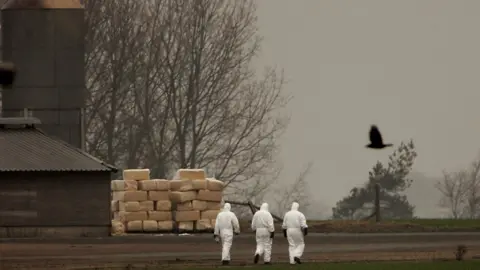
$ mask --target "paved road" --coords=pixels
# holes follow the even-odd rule
[[[51,264],[66,268],[65,265],[110,265],[114,263],[144,263],[154,261],[158,263],[187,263],[191,264],[218,262],[220,246],[212,240],[211,235],[200,235],[178,236],[173,235],[155,236],[136,235],[132,236],[89,239],[63,239],[59,240],[45,239],[26,239],[4,240],[0,242],[1,269],[50,269]],[[456,246],[462,244],[468,247],[471,254],[480,252],[480,233],[407,233],[399,234],[309,234],[306,239],[306,250],[305,257],[309,260],[332,260],[332,258],[347,259],[368,259],[393,258],[402,259],[419,256],[423,258],[438,257],[452,257]],[[253,235],[243,235],[235,237],[232,257],[238,262],[250,262],[255,246]],[[274,240],[274,244],[272,257],[277,261],[286,261],[288,246],[284,237],[278,234]]]

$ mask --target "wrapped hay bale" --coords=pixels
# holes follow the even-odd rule
[[[143,226],[143,231],[146,232],[154,232],[158,231],[158,221],[152,220],[144,220],[142,224]]]
[[[211,220],[207,219],[199,219],[201,220],[197,220],[195,226],[197,231],[211,231],[213,228],[211,222]]]
[[[148,214],[148,220],[161,221],[171,221],[172,219],[172,212],[170,211],[149,211]]]
[[[176,210],[179,211],[189,211],[194,210],[192,206],[192,201],[188,201],[186,202],[177,204],[176,206]]]
[[[148,199],[148,195],[147,191],[125,191],[124,194],[124,196],[122,201],[128,202],[135,201],[147,201]]]
[[[125,193],[125,191],[113,191],[112,194],[112,200],[117,201],[124,201]]]
[[[154,209],[154,202],[152,201],[141,201],[143,202],[139,202],[140,211],[153,211]]]
[[[211,191],[222,191],[224,187],[224,183],[222,181],[212,178],[207,178],[207,189]]]
[[[125,191],[137,191],[138,189],[138,182],[134,180],[124,180],[125,184]]]
[[[169,221],[158,221],[158,230],[164,232],[168,231],[172,231],[173,230],[173,226],[174,222],[171,220],[167,220]]]
[[[222,206],[221,202],[206,202],[207,206],[205,210],[221,210]]]
[[[141,211],[140,204],[140,202],[136,201],[133,201],[129,202],[120,202],[119,205],[119,211],[126,212],[136,212]]]
[[[133,180],[137,181],[146,180],[150,180],[150,170],[148,169],[125,169],[127,170],[123,170],[123,179],[126,180]]]
[[[194,228],[194,222],[192,221],[187,221],[183,222],[178,222],[178,228],[179,232],[183,233],[186,232],[193,232]]]
[[[125,191],[125,182],[122,180],[112,180],[111,183],[111,190],[114,191]]]
[[[113,200],[111,202],[111,212],[118,212],[119,210],[119,201]]]
[[[174,177],[175,180],[190,180],[201,179],[205,179],[206,177],[205,171],[202,169],[178,169]]]
[[[216,210],[207,210],[205,211],[201,211],[201,217],[198,219],[208,219],[213,220],[211,219],[216,219],[217,216],[220,211]]]
[[[197,200],[206,201],[217,202],[221,202],[223,197],[223,193],[220,191],[219,191],[200,190],[199,190],[196,198]]]
[[[170,185],[169,180],[161,179],[154,179],[156,180],[152,180],[156,183],[156,190],[159,191],[169,191],[170,189]]]
[[[170,192],[168,191],[148,191],[148,193],[147,197],[149,201],[163,201],[170,200]]]
[[[135,212],[131,212],[122,211],[118,212],[118,220],[124,222],[128,222],[138,220],[136,221],[140,221],[147,220],[148,218],[147,212],[143,211]]]
[[[134,182],[138,183],[138,189],[144,191],[153,191],[157,190],[157,184],[155,181],[151,180],[142,180],[140,181],[136,181]]]
[[[202,210],[207,210],[207,203],[206,201],[194,200],[192,202],[192,209],[195,210],[204,211]]]
[[[176,211],[175,214],[175,221],[179,222],[190,221],[195,221],[200,219],[200,211]]]
[[[192,180],[170,180],[169,187],[170,185],[170,190],[175,191],[190,191],[194,190]]]
[[[203,190],[207,189],[207,180],[203,179],[194,179],[196,180],[192,180],[192,186],[194,190]]]
[[[172,207],[172,203],[168,200],[159,200],[161,201],[156,201],[155,211],[170,211]]]
[[[143,221],[141,220],[133,220],[135,221],[131,221],[127,222],[127,231],[130,232],[142,232],[143,230]]]
[[[111,235],[115,236],[117,235],[121,235],[125,234],[126,230],[124,223],[121,222],[117,220],[112,220],[111,223]]]
[[[195,191],[188,191],[184,192],[178,191],[173,191],[175,192],[170,192],[170,197],[169,195],[170,200],[174,203],[182,203],[187,201],[191,201],[195,199],[197,195]]]

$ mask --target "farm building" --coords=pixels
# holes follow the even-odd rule
[[[0,118],[0,238],[22,237],[103,236],[108,236],[110,231],[110,188],[111,172],[116,171],[115,168],[91,156],[85,152],[59,139],[50,137],[35,127],[40,121],[34,118]]]

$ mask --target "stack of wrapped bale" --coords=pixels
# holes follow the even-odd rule
[[[150,169],[131,169],[123,171],[123,180],[112,180],[112,210],[113,214],[112,229],[119,230],[121,222],[125,231],[130,232],[146,232],[171,231],[173,224],[171,216],[171,204],[169,200],[169,182],[166,180],[150,180]]]
[[[179,169],[174,180],[170,180],[170,199],[172,203],[174,211],[174,217],[179,232],[206,231],[212,231],[216,217],[221,207],[223,182],[213,179],[207,179],[204,170],[198,169]]]

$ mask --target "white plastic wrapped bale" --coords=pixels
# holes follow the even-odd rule
[[[206,178],[205,171],[202,169],[179,169],[176,173],[174,179],[177,180],[187,180],[204,179]]]
[[[138,186],[139,190],[146,191],[153,191],[157,190],[157,183],[153,180],[143,180],[139,181],[134,181],[138,183]]]
[[[179,222],[188,221],[195,221],[200,219],[200,211],[176,211],[175,214],[175,221]]]
[[[176,206],[176,210],[179,211],[189,211],[194,210],[192,206],[192,201],[188,201],[183,203],[178,203]]]
[[[195,199],[197,195],[195,191],[185,191],[187,192],[173,191],[175,192],[170,192],[170,200],[175,203],[182,203],[187,201],[191,201]]]
[[[207,189],[207,180],[203,179],[194,179],[196,180],[192,180],[192,185],[194,190],[203,190]]]
[[[127,202],[134,201],[147,201],[148,199],[148,195],[147,191],[125,191],[123,201]]]
[[[178,222],[178,228],[179,232],[183,233],[188,232],[193,232],[194,228],[194,222],[192,221],[188,221],[184,222]]]
[[[204,211],[202,210],[207,210],[207,202],[205,201],[193,200],[192,203],[192,209],[195,210]]]
[[[115,236],[120,235],[126,234],[125,233],[126,229],[124,223],[121,222],[117,220],[112,220],[111,223],[111,235]]]
[[[127,222],[127,231],[130,232],[142,232],[143,230],[143,221],[141,220],[133,220],[135,221],[131,221]]]
[[[172,207],[172,204],[170,200],[163,200],[159,201],[154,202],[156,203],[155,210],[158,211],[170,211]]]
[[[207,219],[199,219],[201,220],[197,220],[195,226],[197,231],[209,231],[213,229],[211,222],[211,220]]]
[[[207,178],[207,189],[211,191],[222,191],[224,187],[224,183],[222,181],[212,178]]]
[[[154,179],[156,180],[152,180],[156,183],[156,190],[159,191],[169,191],[170,189],[170,187],[169,180],[161,179]]]
[[[112,180],[111,183],[111,190],[114,191],[125,191],[125,182],[122,180]]]
[[[148,218],[147,212],[143,211],[139,212],[129,212],[121,211],[119,212],[118,213],[118,218],[117,220],[124,222],[126,222],[138,220],[143,221],[143,220],[147,220]]]
[[[143,202],[139,202],[140,211],[153,211],[155,209],[154,206],[154,201],[141,201]]]
[[[114,212],[118,212],[119,210],[119,201],[113,200],[111,202],[111,211]]]
[[[221,202],[221,201],[223,197],[223,193],[220,191],[219,191],[200,190],[199,189],[196,199],[199,200],[204,201]]]
[[[112,200],[117,201],[124,201],[125,195],[125,191],[113,191],[112,194]]]
[[[133,180],[137,181],[146,180],[150,180],[150,170],[148,169],[125,169],[127,170],[123,170],[123,179],[126,180]]]
[[[174,222],[171,220],[167,220],[169,221],[158,221],[158,229],[160,232],[164,232],[171,231],[173,230],[173,226]]]
[[[172,220],[172,212],[170,211],[149,211],[148,214],[148,220],[163,221],[167,221]]]
[[[207,206],[205,210],[219,210],[223,207],[222,206],[221,202],[206,202]]]
[[[120,202],[119,205],[119,211],[132,212],[136,212],[141,211],[140,204],[140,202],[136,201],[132,201],[128,202]]]
[[[213,220],[211,219],[216,219],[217,216],[220,211],[216,210],[208,210],[206,211],[201,211],[201,214],[200,219],[208,219]]]
[[[152,220],[144,220],[143,223],[143,231],[146,232],[157,232],[158,230],[158,221]]]
[[[192,180],[170,180],[169,187],[170,185],[170,190],[175,191],[190,191],[194,190]]]
[[[137,191],[138,189],[138,181],[132,180],[124,180],[125,184],[125,191]]]
[[[148,200],[151,201],[161,201],[170,200],[170,192],[168,191],[148,191]]]

